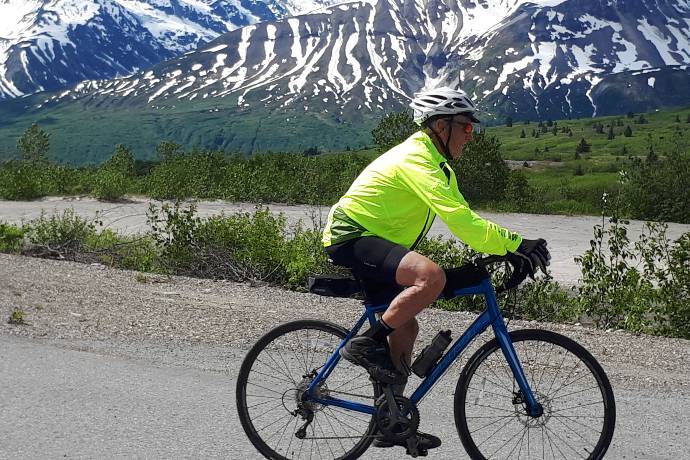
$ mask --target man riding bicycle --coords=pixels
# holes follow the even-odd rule
[[[474,125],[479,123],[474,105],[464,91],[443,87],[416,94],[410,105],[420,130],[373,161],[355,180],[343,197],[331,208],[323,235],[325,250],[333,263],[349,268],[359,279],[392,287],[397,295],[375,325],[361,335],[353,338],[340,351],[344,358],[367,369],[371,376],[382,383],[395,385],[396,393],[401,394],[407,379],[412,352],[419,328],[415,316],[439,297],[446,283],[445,272],[434,262],[414,250],[429,230],[437,214],[454,234],[470,247],[480,252],[499,255],[507,254],[516,271],[527,277],[549,264],[550,256],[543,239],[530,240],[482,218],[471,210],[459,190],[455,174],[449,163],[459,158],[466,143],[472,139]],[[420,447],[430,449],[441,445],[440,438],[419,432]],[[374,445],[384,447],[394,445],[384,440],[377,440]]]

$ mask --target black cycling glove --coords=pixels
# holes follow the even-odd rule
[[[550,263],[551,256],[547,248],[547,244],[545,240],[540,238],[536,240],[523,239],[516,251],[508,254],[508,259],[516,272],[533,278],[539,269],[546,274],[546,268]]]

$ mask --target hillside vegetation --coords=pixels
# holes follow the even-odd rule
[[[690,110],[582,120],[510,123],[485,129],[468,144],[459,162],[454,165],[462,193],[474,207],[504,211],[547,213],[598,214],[615,208],[619,216],[664,221],[690,222],[690,156],[688,152],[688,131],[690,127]],[[301,203],[330,205],[340,197],[363,168],[381,152],[401,141],[416,129],[408,113],[403,112],[386,115],[372,132],[375,148],[331,154],[320,153],[316,147],[309,147],[299,153],[267,153],[248,156],[216,150],[184,149],[182,145],[166,141],[157,144],[152,161],[141,161],[134,150],[122,144],[116,145],[106,161],[97,166],[73,166],[51,162],[52,132],[34,124],[17,139],[14,156],[19,158],[0,165],[0,198],[17,200],[52,195],[88,194],[103,200],[118,200],[131,193],[162,199],[193,198],[217,198],[235,201]]]

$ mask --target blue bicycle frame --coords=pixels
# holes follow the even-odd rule
[[[484,295],[487,307],[466,331],[463,335],[456,340],[448,351],[434,367],[429,375],[421,383],[409,399],[416,405],[428,392],[454,361],[476,337],[484,332],[491,325],[499,344],[516,380],[527,405],[528,415],[538,415],[540,408],[528,383],[514,348],[499,308],[494,288],[489,278],[485,278],[479,285],[466,288],[459,289],[454,292],[455,296]],[[325,399],[313,397],[314,390],[321,381],[326,380],[341,359],[339,351],[349,339],[356,335],[367,319],[371,325],[377,321],[376,314],[385,311],[389,305],[375,305],[365,304],[365,312],[318,373],[306,392],[310,401],[373,415],[376,407],[350,401],[330,397]]]

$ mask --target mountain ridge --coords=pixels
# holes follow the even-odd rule
[[[0,39],[0,100],[22,96],[36,92],[58,90],[70,83],[75,84],[82,80],[108,78],[130,74],[194,49],[224,33],[252,23],[295,15],[329,3],[334,0],[308,0],[303,2],[272,0],[4,0],[0,5],[0,24],[5,32]]]
[[[285,149],[298,151],[315,144],[326,150],[366,144],[369,132],[383,113],[405,109],[411,95],[423,88],[441,84],[460,86],[476,99],[485,121],[563,119],[648,111],[659,107],[690,105],[690,3],[686,0],[571,0],[532,2],[517,0],[360,0],[318,9],[307,15],[254,24],[231,31],[196,49],[128,77],[84,82],[56,94],[42,94],[20,101],[3,111],[14,118],[14,133],[30,119],[52,119],[66,130],[74,126],[50,114],[67,113],[77,121],[79,112],[99,117],[125,117],[129,110],[157,128],[149,134],[191,145],[247,152]],[[104,128],[90,125],[99,137],[118,138]],[[502,16],[497,24],[486,18]]]

